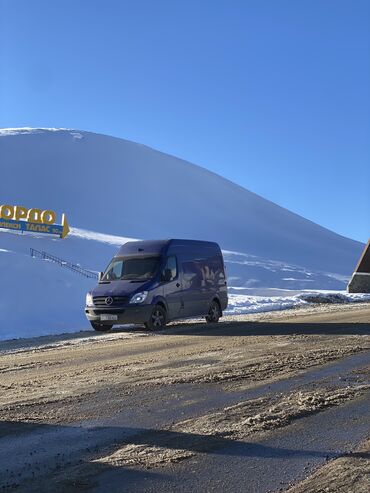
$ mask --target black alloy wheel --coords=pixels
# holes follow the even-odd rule
[[[207,323],[216,323],[218,322],[221,315],[221,310],[219,305],[217,301],[213,300],[211,303],[207,316],[205,317]]]
[[[165,327],[167,320],[166,310],[160,305],[157,305],[153,308],[149,321],[145,323],[145,327],[150,330],[154,331],[155,330],[159,330]]]

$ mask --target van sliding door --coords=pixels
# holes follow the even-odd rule
[[[168,319],[175,319],[182,316],[183,309],[182,286],[176,256],[169,256],[167,259],[166,264],[162,273],[163,289],[163,294],[168,306]]]
[[[184,316],[189,317],[203,315],[205,314],[205,304],[203,288],[203,275],[201,262],[196,260],[184,260],[181,265],[182,269],[182,274],[183,280],[182,285],[182,289],[184,305]]]

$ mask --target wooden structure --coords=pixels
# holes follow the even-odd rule
[[[363,252],[352,276],[347,288],[349,293],[370,293],[370,239],[365,247]]]

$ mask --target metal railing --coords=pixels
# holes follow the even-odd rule
[[[53,255],[47,253],[43,251],[39,251],[33,248],[30,248],[30,253],[32,258],[36,258],[47,261],[50,261],[70,270],[77,274],[81,275],[85,277],[94,279],[98,279],[98,273],[93,272],[83,268],[80,266],[64,260]]]

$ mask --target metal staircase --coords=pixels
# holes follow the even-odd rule
[[[75,273],[83,276],[87,278],[98,279],[98,274],[83,268],[80,266],[64,260],[53,255],[47,253],[43,251],[39,251],[33,248],[30,248],[30,253],[32,258],[36,258],[47,261],[50,261],[57,264],[61,267],[67,268]]]

